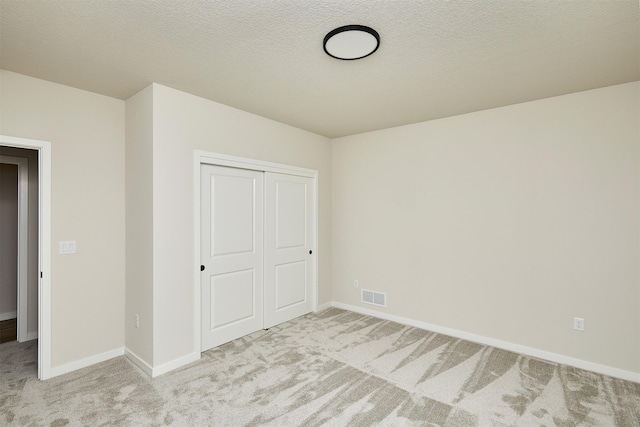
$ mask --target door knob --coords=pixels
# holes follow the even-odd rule
[[[312,250],[311,251],[310,249],[309,254],[312,254]]]
[[[205,270],[205,266],[203,265],[200,266],[200,271],[204,271]]]

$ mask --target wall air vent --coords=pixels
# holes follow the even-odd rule
[[[372,291],[362,289],[362,297],[361,301],[365,303],[379,306],[386,307],[387,305],[386,301],[387,297],[386,293]]]

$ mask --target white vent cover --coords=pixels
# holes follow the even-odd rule
[[[385,307],[387,306],[386,301],[386,293],[372,291],[362,289],[362,302],[374,305]]]

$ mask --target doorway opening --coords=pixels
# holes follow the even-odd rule
[[[38,339],[38,378],[43,379],[51,378],[51,312],[50,267],[51,263],[50,232],[51,150],[49,142],[0,135],[0,166],[2,209],[0,224],[3,236],[11,236],[2,241],[0,252],[3,273],[2,280],[10,284],[0,289],[0,320],[11,320],[15,311],[15,339],[20,342]],[[11,321],[0,325],[4,334],[14,334]],[[8,268],[14,264],[16,268]],[[15,306],[13,303],[15,293]]]
[[[37,338],[38,241],[37,190],[37,151],[17,148],[0,147],[0,233],[3,237],[0,241],[0,344],[13,341],[23,342]]]

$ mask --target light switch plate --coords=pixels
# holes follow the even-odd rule
[[[61,255],[68,254],[72,254],[76,253],[76,241],[60,241],[59,244],[60,244],[60,248],[59,252]]]

